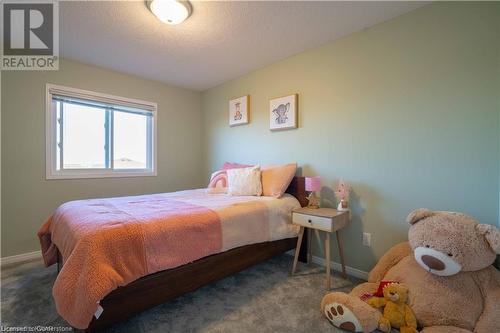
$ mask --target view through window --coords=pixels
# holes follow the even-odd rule
[[[145,105],[143,109],[136,102],[131,106],[129,101],[122,101],[97,94],[93,100],[88,91],[82,96],[70,91],[66,94],[61,93],[60,88],[52,92],[49,88],[48,97],[50,101],[50,112],[49,116],[52,122],[48,129],[51,138],[48,149],[51,153],[51,175],[58,177],[83,175],[88,176],[124,175],[128,174],[133,175],[149,174],[154,172],[154,130],[155,104]]]

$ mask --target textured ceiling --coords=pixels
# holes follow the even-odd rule
[[[204,90],[279,60],[402,14],[424,5],[424,2],[225,2],[192,1],[193,13],[183,24],[172,26],[161,23],[147,8],[144,1],[95,1],[83,2],[65,1],[60,3],[60,56],[195,90]]]

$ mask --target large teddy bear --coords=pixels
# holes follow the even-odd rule
[[[321,303],[321,310],[332,324],[345,330],[359,332],[371,332],[378,328],[381,312],[360,299],[360,296],[375,292],[382,280],[398,281],[407,285],[409,289],[408,302],[414,313],[418,323],[424,333],[493,333],[500,332],[500,272],[491,265],[500,251],[500,231],[491,225],[479,224],[472,218],[463,214],[451,212],[436,212],[424,209],[418,209],[409,214],[407,220],[410,225],[409,234],[409,241],[394,246],[383,256],[369,274],[368,282],[357,286],[348,294],[337,292],[326,294]]]

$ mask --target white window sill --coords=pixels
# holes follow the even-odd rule
[[[152,177],[157,176],[157,171],[142,171],[144,170],[136,171],[132,171],[128,170],[126,171],[100,172],[87,172],[89,173],[81,172],[73,172],[69,171],[47,174],[46,177],[47,180],[77,179],[90,179],[113,178],[118,178],[141,177]]]

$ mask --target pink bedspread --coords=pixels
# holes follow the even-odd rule
[[[53,289],[53,293],[58,313],[73,326],[82,329],[87,328],[98,306],[98,302],[113,290],[148,274],[185,264],[220,251],[222,247],[222,237],[221,222],[217,213],[203,206],[178,200],[163,194],[142,196],[74,201],[61,205],[38,232],[45,264],[49,266],[57,262],[57,247],[61,252],[64,265],[55,282]]]

